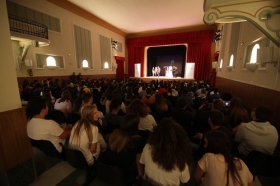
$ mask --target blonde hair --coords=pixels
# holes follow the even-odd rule
[[[95,125],[96,121],[94,121],[94,111],[97,110],[97,107],[93,105],[87,105],[89,106],[84,106],[81,111],[81,118],[75,125],[75,127],[72,140],[72,142],[75,137],[77,141],[78,140],[79,140],[80,130],[83,125],[84,127],[84,128],[88,137],[89,141],[89,146],[92,143],[93,139],[92,131],[91,129],[91,125]],[[79,141],[78,142],[77,144],[79,144]]]

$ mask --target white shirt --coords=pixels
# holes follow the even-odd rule
[[[72,111],[72,105],[71,101],[68,100],[63,102],[58,103],[60,99],[60,98],[55,102],[54,107],[54,109],[59,110],[61,110],[64,114],[66,118],[68,117],[68,113],[71,113]]]
[[[140,117],[139,128],[139,130],[147,130],[152,131],[155,126],[157,126],[157,124],[153,116],[149,114],[147,116],[143,118],[144,117]]]
[[[166,186],[164,185],[178,186],[180,185],[180,181],[184,183],[189,182],[187,181],[191,178],[190,177],[189,169],[187,164],[185,165],[185,169],[181,172],[177,167],[173,170],[171,172],[167,172],[167,171],[161,168],[152,160],[151,151],[152,150],[150,145],[146,144],[141,155],[140,162],[140,163],[145,165],[145,172],[144,179],[149,180],[147,181],[156,182],[153,184],[160,185]]]
[[[241,124],[236,133],[235,137],[235,141],[239,142],[239,144],[238,149],[240,154],[244,157],[245,157],[249,154],[248,153],[254,150],[257,151],[267,154],[272,155],[274,151],[278,141],[279,136],[277,131],[275,127],[268,122],[260,122],[252,121],[250,122]]]
[[[225,161],[224,156],[220,154],[207,153],[198,161],[198,165],[205,173],[205,174],[202,185],[205,186],[222,186],[226,185],[226,177],[227,163],[225,163]],[[243,185],[246,185],[253,180],[253,177],[245,163],[240,159],[241,166],[239,165],[237,161],[236,165],[239,167],[237,169],[240,177],[243,183]],[[232,179],[230,176],[229,186],[237,186],[237,184],[234,184]]]
[[[59,124],[52,120],[47,120],[39,118],[32,118],[27,124],[27,134],[31,139],[38,140],[46,140],[51,142],[59,152],[62,152],[62,147],[58,144],[61,143],[59,142],[64,143],[65,140],[59,138],[59,136],[63,133],[63,129],[59,126]]]
[[[89,139],[83,124],[80,130],[78,138],[76,137],[74,137],[74,132],[77,126],[77,122],[72,129],[70,137],[69,142],[70,147],[75,148],[76,148],[82,151],[89,165],[93,164],[94,162],[93,155],[90,151],[90,148],[91,144],[89,143]],[[93,138],[92,143],[97,143],[98,141],[98,129],[96,126],[92,125],[91,124],[91,129]],[[100,146],[97,145],[97,148],[100,149]],[[100,152],[101,151],[97,152],[100,153]]]

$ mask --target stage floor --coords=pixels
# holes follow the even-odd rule
[[[190,79],[179,77],[173,78],[162,76],[151,76],[147,77],[130,77],[130,79],[138,79],[143,80],[143,81],[148,83],[153,80],[157,80],[161,81],[159,80],[166,81],[180,81],[195,82],[195,80],[194,79]]]

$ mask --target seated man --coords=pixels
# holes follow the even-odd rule
[[[44,99],[39,97],[28,102],[28,104],[26,108],[26,111],[29,121],[27,124],[27,134],[29,138],[36,140],[46,140],[51,142],[59,152],[62,152],[62,147],[58,144],[60,143],[64,143],[65,139],[70,137],[70,130],[63,130],[59,125],[59,124],[52,120],[46,120],[45,117],[48,113],[48,108],[45,100]]]
[[[268,108],[264,106],[260,105],[255,108],[251,113],[251,117],[253,121],[246,123],[241,123],[235,135],[235,141],[239,143],[238,147],[238,151],[242,158],[247,156],[249,152],[254,151],[258,151],[267,154],[271,155],[273,154],[279,138],[276,128],[268,122],[269,117],[272,115],[272,111]]]
[[[104,118],[107,124],[107,129],[106,133],[110,133],[109,134],[113,132],[113,130],[119,128],[123,118],[123,116],[119,115],[118,114],[119,110],[120,112],[122,102],[121,101],[120,99],[113,99],[110,104],[110,113],[106,114]]]

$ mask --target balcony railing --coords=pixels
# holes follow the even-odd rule
[[[41,38],[43,38],[48,40],[48,27],[40,23],[23,18],[19,17],[9,14],[8,17],[9,17],[10,31],[29,35]]]

